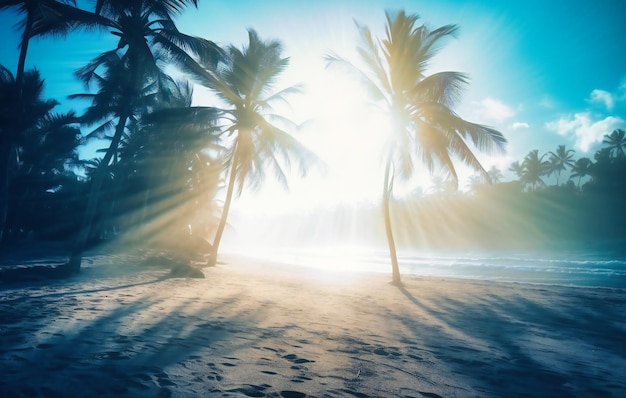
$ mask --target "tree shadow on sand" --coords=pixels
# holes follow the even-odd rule
[[[615,371],[626,366],[626,348],[623,343],[624,326],[617,321],[626,315],[626,300],[615,290],[510,285],[510,292],[496,295],[484,295],[479,292],[471,293],[466,297],[438,295],[420,301],[410,290],[419,291],[419,286],[403,287],[399,290],[417,308],[416,312],[431,319],[423,322],[413,314],[403,314],[398,318],[408,329],[414,331],[413,344],[428,352],[452,372],[462,376],[481,396],[524,396],[543,397],[566,396],[619,396],[626,386]]]
[[[192,280],[176,281],[157,281],[55,294],[45,294],[31,298],[0,301],[0,363],[3,371],[0,377],[1,396],[170,396],[176,387],[197,394],[219,391],[223,371],[219,359],[207,360],[217,347],[221,355],[251,342],[234,337],[240,330],[254,326],[262,314],[261,308],[253,314],[232,309],[237,297],[213,302],[193,297],[169,297],[168,292],[179,294],[172,284],[198,283]],[[164,282],[162,287],[143,289],[127,289]]]

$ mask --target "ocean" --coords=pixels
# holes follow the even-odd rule
[[[616,288],[626,289],[626,258],[612,258],[609,254],[601,252],[585,253],[572,251],[562,252],[448,252],[405,250],[399,250],[398,255],[401,274],[410,275],[455,278],[554,285]],[[263,261],[284,263],[302,267],[323,269],[328,271],[351,272],[391,273],[389,255],[386,250],[361,247],[343,247],[289,248],[257,248],[246,250],[245,256]]]

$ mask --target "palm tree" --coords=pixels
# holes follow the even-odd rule
[[[569,178],[578,178],[577,188],[580,188],[581,179],[584,177],[589,175],[592,162],[589,158],[584,157],[577,160],[572,167],[571,170],[572,173]]]
[[[78,186],[76,176],[71,168],[78,160],[77,148],[80,143],[80,131],[76,125],[77,121],[72,112],[65,114],[49,113],[36,121],[36,125],[32,126],[21,135],[16,148],[18,159],[15,176],[12,180],[11,189],[10,220],[7,221],[7,227],[14,231],[24,230],[39,233],[46,233],[49,238],[51,231],[69,231],[77,219],[64,212],[72,195],[72,190]]]
[[[393,284],[401,285],[400,275],[390,216],[390,203],[395,178],[408,179],[413,175],[417,161],[425,164],[431,174],[437,165],[448,172],[454,181],[458,180],[452,156],[457,156],[463,163],[478,171],[488,180],[489,176],[474,154],[468,141],[481,151],[503,150],[506,140],[500,132],[484,126],[466,121],[457,115],[452,109],[459,99],[461,90],[468,80],[465,74],[454,72],[443,72],[425,76],[426,68],[439,49],[442,41],[456,32],[456,26],[448,25],[432,30],[424,25],[416,26],[418,15],[406,15],[403,10],[394,14],[387,13],[386,37],[382,40],[374,38],[369,28],[356,24],[364,44],[357,49],[365,66],[364,70],[358,68],[346,60],[335,55],[327,56],[328,62],[345,64],[357,71],[373,96],[374,101],[384,109],[391,118],[393,129],[387,146],[384,150],[385,168],[383,191],[383,207],[386,233],[391,259]]]
[[[9,203],[9,195],[12,169],[16,164],[17,159],[16,152],[20,141],[29,130],[35,128],[39,122],[43,120],[58,103],[53,100],[46,100],[42,99],[44,83],[37,70],[27,71],[24,76],[22,84],[18,84],[16,80],[8,69],[0,65],[0,176],[0,242],[4,232]]]
[[[543,160],[546,155],[539,156],[538,150],[531,150],[524,159],[522,164],[524,172],[520,180],[524,186],[530,187],[534,191],[537,187],[546,185],[542,178],[543,176],[548,174],[550,170],[550,163]]]
[[[157,238],[167,235],[172,236],[172,231],[181,231],[183,225],[191,225],[196,232],[202,230],[197,225],[211,223],[205,216],[211,213],[219,183],[219,176],[222,164],[214,155],[221,148],[217,143],[219,136],[216,125],[219,113],[218,109],[205,107],[191,107],[193,89],[188,82],[176,82],[172,80],[172,95],[167,101],[158,105],[158,109],[144,118],[138,131],[131,136],[121,152],[121,161],[118,168],[120,176],[125,176],[126,196],[140,196],[141,207],[134,218],[139,220],[133,223],[141,233],[143,240]],[[176,234],[176,239],[180,239],[180,234]]]
[[[466,187],[470,193],[475,193],[477,192],[479,187],[483,184],[483,177],[480,175],[474,174],[469,177]]]
[[[262,41],[254,30],[250,29],[248,33],[249,45],[240,49],[230,45],[227,50],[229,62],[215,69],[200,69],[193,71],[195,77],[201,84],[210,89],[224,102],[223,117],[226,122],[223,130],[229,138],[227,152],[225,156],[225,169],[228,173],[227,190],[221,217],[212,246],[210,261],[213,266],[216,262],[220,243],[223,234],[235,188],[241,193],[246,183],[252,188],[259,188],[265,177],[268,169],[272,171],[277,179],[287,189],[287,177],[284,167],[289,167],[293,161],[297,163],[303,176],[317,157],[275,122],[280,122],[294,128],[293,123],[283,117],[272,113],[272,104],[285,100],[286,95],[299,91],[298,87],[292,86],[273,93],[275,81],[288,65],[290,59],[281,57],[282,47],[279,41]]]
[[[494,165],[488,171],[489,179],[492,183],[496,184],[498,183],[502,180],[503,176],[502,172]]]
[[[94,23],[93,14],[73,7],[74,1],[36,0],[0,0],[0,10],[15,8],[20,12],[24,14],[24,18],[18,26],[23,27],[20,43],[20,51],[15,79],[12,75],[7,79],[8,70],[3,66],[0,72],[3,84],[12,79],[15,87],[11,92],[11,98],[14,104],[25,104],[33,98],[21,98],[27,95],[25,84],[25,63],[30,39],[37,36],[50,35],[63,35],[78,26],[88,26]],[[11,132],[5,131],[6,141],[0,145],[0,175],[2,190],[0,197],[0,241],[2,241],[2,233],[4,229],[8,204],[9,169],[7,165],[10,148],[15,137],[19,136],[24,131],[15,131]],[[29,123],[29,121],[19,122],[18,118],[23,117],[32,119],[32,115],[27,115],[24,109],[16,108],[11,117],[18,124]],[[12,128],[17,128],[14,123]],[[10,134],[13,138],[8,138]]]
[[[549,174],[555,173],[557,177],[556,180],[556,185],[559,186],[559,180],[561,172],[566,170],[574,166],[573,154],[576,152],[573,150],[567,150],[565,145],[558,145],[556,152],[549,152],[550,172]]]
[[[610,154],[618,158],[622,158],[626,157],[626,132],[621,129],[616,129],[609,135],[605,135],[603,140],[603,144],[605,144],[608,149]]]
[[[103,18],[102,24],[112,29],[111,33],[119,38],[117,48],[99,55],[77,73],[88,83],[99,69],[113,67],[117,70],[115,77],[120,79],[117,87],[110,92],[101,92],[104,98],[110,101],[104,109],[113,110],[117,120],[109,147],[93,180],[83,223],[74,245],[68,265],[69,272],[79,272],[83,251],[88,238],[97,207],[98,197],[110,161],[117,152],[128,122],[139,119],[137,104],[148,98],[169,95],[165,82],[161,59],[166,58],[178,65],[186,65],[195,63],[195,56],[207,65],[213,65],[222,56],[222,52],[217,45],[207,40],[189,36],[179,32],[172,18],[189,5],[197,6],[197,0],[139,0],[131,2],[119,0],[97,0],[96,13]]]
[[[446,172],[442,174],[436,175],[431,180],[432,185],[429,187],[428,192],[437,195],[448,194],[452,194],[457,191],[458,185],[455,181],[450,179]]]
[[[0,10],[16,7],[21,13],[25,14],[23,20],[19,26],[23,28],[20,43],[20,51],[16,75],[15,77],[18,87],[21,86],[25,69],[25,63],[30,39],[37,36],[52,35],[65,35],[73,29],[80,26],[93,26],[97,24],[98,18],[93,14],[75,7],[76,3],[75,0],[0,0]]]

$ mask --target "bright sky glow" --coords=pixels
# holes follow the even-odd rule
[[[306,180],[292,179],[289,194],[270,181],[259,193],[244,192],[242,197],[234,203],[232,225],[237,219],[285,213],[300,213],[317,206],[335,206],[339,204],[379,201],[382,185],[380,149],[383,144],[386,121],[367,101],[366,94],[345,72],[326,69],[323,57],[329,50],[356,62],[355,47],[358,41],[354,20],[369,26],[378,37],[383,34],[385,10],[405,9],[409,13],[418,13],[426,24],[434,27],[446,24],[459,24],[459,37],[449,41],[432,65],[432,72],[450,70],[468,73],[472,79],[457,113],[468,120],[489,125],[502,131],[509,141],[507,154],[500,157],[479,156],[487,169],[494,165],[505,172],[512,161],[521,160],[532,148],[544,153],[562,144],[577,151],[576,156],[592,156],[604,136],[616,128],[626,128],[626,23],[626,2],[619,0],[602,0],[574,5],[571,1],[487,0],[479,3],[467,0],[447,0],[427,2],[392,0],[367,2],[352,0],[304,2],[247,0],[223,2],[200,1],[199,10],[190,9],[177,20],[180,31],[210,39],[222,45],[233,44],[240,47],[247,42],[246,28],[254,28],[263,39],[280,39],[284,45],[284,55],[291,57],[291,67],[286,71],[282,85],[304,84],[305,93],[292,99],[289,108],[280,109],[284,115],[305,125],[295,136],[317,153],[327,166],[322,170],[312,170]],[[46,80],[47,96],[62,101],[64,109],[81,107],[79,103],[68,101],[66,95],[85,91],[71,74],[74,70],[109,47],[102,34],[75,33],[66,39],[34,39],[28,54],[27,67],[37,66]],[[14,14],[3,11],[0,15],[0,31],[5,43],[0,50],[0,63],[13,70],[17,64],[17,38],[13,25],[17,21]],[[422,174],[397,193],[406,194],[419,186],[428,187],[428,177]],[[195,98],[197,104],[212,105],[199,89]],[[461,169],[461,178],[467,178],[470,173]]]

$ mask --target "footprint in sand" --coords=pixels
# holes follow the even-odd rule
[[[312,379],[306,376],[301,375],[291,379],[292,384],[293,383],[303,383],[307,381],[311,381]]]
[[[373,353],[380,356],[390,356],[397,357],[402,355],[397,351],[397,348],[393,347],[389,347],[385,348],[381,347],[379,347],[375,349],[374,348]]]
[[[207,376],[206,377],[207,379],[216,381],[220,382],[223,378],[220,373],[215,363],[209,362],[211,363],[207,363],[207,365],[211,370]]]
[[[314,362],[316,361],[309,360],[304,358],[300,358],[296,355],[294,354],[290,354],[282,357],[282,358],[286,359],[290,362],[294,363],[295,364],[300,364]]]

